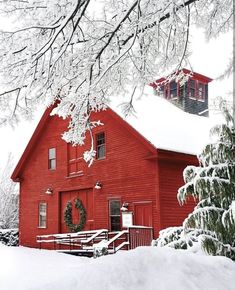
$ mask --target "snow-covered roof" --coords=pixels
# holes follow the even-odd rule
[[[215,123],[215,119],[186,113],[165,99],[154,94],[152,88],[149,87],[141,99],[136,100],[134,104],[135,113],[129,116],[125,119],[128,123],[158,149],[161,149],[190,154],[199,154],[203,148],[209,141],[209,130]],[[122,117],[121,107],[113,103],[112,102],[111,108]]]

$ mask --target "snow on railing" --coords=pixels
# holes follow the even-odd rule
[[[114,253],[121,249],[133,249],[140,246],[150,246],[153,239],[153,227],[137,226],[133,226],[124,230],[116,232],[110,232],[106,229],[95,230],[73,233],[59,234],[43,235],[37,236],[37,243],[39,243],[41,249],[43,243],[48,243],[54,245],[54,250],[67,251],[71,252],[74,251],[88,252],[92,253],[97,249],[107,249],[107,253]]]
[[[114,235],[111,239],[107,240],[101,240],[100,242],[93,245],[94,251],[95,252],[99,251],[101,252],[103,251],[109,253],[115,253],[119,250],[124,248],[125,247],[129,246],[128,235],[128,230],[122,230],[124,231],[114,232],[109,232],[108,235]]]
[[[107,236],[108,232],[106,229],[100,229],[102,230],[98,230],[84,231],[75,233],[57,234],[43,235],[37,236],[37,243],[39,243],[41,249],[42,243],[53,243],[54,245],[54,249],[57,249],[57,245],[60,245],[69,246],[70,250],[74,247],[77,247],[82,248],[84,244],[85,245],[93,244],[96,239],[100,240]]]

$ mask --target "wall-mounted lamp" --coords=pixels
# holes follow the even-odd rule
[[[45,194],[50,195],[53,193],[53,189],[51,188],[47,188],[47,191],[46,189]]]
[[[97,189],[101,189],[102,187],[102,186],[101,182],[97,181],[94,188]]]
[[[127,211],[129,206],[130,205],[126,202],[125,201],[120,209],[122,211]]]

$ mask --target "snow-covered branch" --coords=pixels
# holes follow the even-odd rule
[[[119,94],[133,100],[127,92],[138,92],[147,84],[151,82],[156,78],[180,69],[188,63],[188,56],[190,52],[190,24],[197,24],[204,27],[209,38],[232,28],[232,0],[219,1],[185,0],[125,0],[121,1],[83,0],[46,0],[36,1],[6,0],[0,2],[0,13],[4,14],[13,19],[19,19],[14,30],[0,31],[0,59],[1,63],[0,76],[1,89],[0,94],[0,108],[6,112],[5,120],[15,122],[22,117],[26,117],[40,102],[49,105],[59,100],[56,112],[62,116],[71,118],[69,133],[65,135],[76,144],[82,144],[84,139],[84,132],[89,129],[87,111],[93,111],[105,109],[110,98],[115,94]],[[81,128],[75,133],[74,129],[76,126]]]

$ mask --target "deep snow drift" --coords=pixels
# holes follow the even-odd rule
[[[235,263],[228,259],[223,257],[213,257],[195,254],[180,250],[176,250],[168,248],[144,247],[126,252],[120,252],[116,254],[95,259],[83,258],[72,256],[51,251],[25,248],[21,247],[17,248],[0,245],[0,255],[1,259],[0,274],[0,290],[27,290],[31,289],[50,290],[76,290],[80,289],[85,290],[151,290],[155,289],[160,290],[192,290],[197,289],[204,290],[232,290],[235,286]]]

